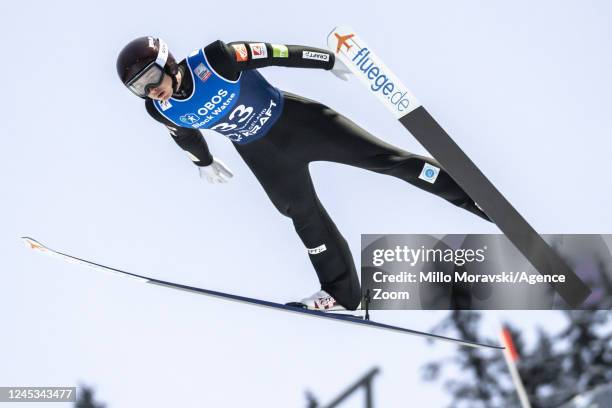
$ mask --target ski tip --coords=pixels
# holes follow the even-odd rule
[[[341,34],[349,34],[354,33],[354,31],[351,27],[344,25],[338,25],[340,26],[336,26],[330,31],[331,32],[327,35],[330,36],[335,32]]]
[[[333,28],[332,28],[328,34],[328,38],[330,36],[337,30],[338,26],[337,26]]]
[[[21,237],[26,247],[30,249],[44,251],[46,250],[46,247],[34,239],[29,237]]]

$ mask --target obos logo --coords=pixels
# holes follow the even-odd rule
[[[224,89],[220,89],[216,94],[196,112],[200,115],[205,116],[212,110],[220,103],[222,102],[224,97],[228,95],[228,91]]]

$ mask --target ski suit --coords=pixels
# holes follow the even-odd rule
[[[337,162],[396,177],[438,196],[487,220],[489,219],[435,160],[406,152],[375,137],[329,107],[317,102],[276,88],[269,84],[256,69],[268,66],[283,66],[331,70],[334,64],[334,55],[330,51],[310,47],[252,42],[236,42],[227,44],[217,41],[193,52],[179,64],[182,75],[180,88],[167,103],[147,99],[144,106],[155,120],[166,125],[177,144],[188,153],[195,165],[206,166],[212,162],[212,157],[199,129],[211,129],[229,138],[242,158],[254,174],[278,211],[291,219],[316,271],[321,287],[348,309],[355,309],[361,301],[360,285],[354,262],[347,243],[317,197],[308,168],[309,163],[317,161]]]

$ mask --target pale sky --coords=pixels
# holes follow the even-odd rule
[[[425,2],[421,1],[362,3],[310,1],[300,7],[290,2],[249,2],[215,3],[187,0],[176,6],[160,1],[112,2],[97,5],[73,2],[13,2],[3,5],[2,126],[0,157],[2,194],[0,244],[2,256],[0,306],[5,318],[0,344],[0,385],[30,386],[91,384],[108,407],[305,406],[304,389],[310,389],[325,403],[375,364],[382,368],[375,385],[379,407],[441,406],[448,400],[440,385],[421,383],[420,368],[429,361],[454,352],[454,346],[438,342],[431,346],[418,338],[270,311],[145,285],[27,252],[17,238],[27,234],[54,248],[142,275],[279,302],[293,301],[318,290],[315,274],[289,219],[279,214],[229,142],[220,136],[207,137],[211,151],[237,174],[229,185],[209,185],[199,179],[195,167],[162,127],[147,116],[142,103],[120,84],[115,71],[115,58],[122,46],[137,35],[162,36],[177,59],[217,39],[262,41],[324,47],[328,32],[336,25],[351,25],[418,98],[528,221],[541,233],[612,233],[612,192],[608,166],[611,151],[612,59],[610,52],[612,5],[603,1]],[[329,163],[311,165],[317,192],[359,261],[360,233],[497,233],[496,227],[391,177]],[[415,153],[426,153],[355,78],[345,83],[325,71],[267,67],[260,72],[275,86],[328,104],[380,138]],[[531,335],[538,323],[556,331],[563,320],[555,313],[504,312],[489,314],[486,333],[495,338],[497,316],[506,316]],[[438,323],[444,312],[377,312],[373,318],[424,331]]]

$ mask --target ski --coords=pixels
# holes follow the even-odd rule
[[[541,275],[565,275],[565,283],[553,283],[553,287],[565,301],[573,308],[580,306],[591,292],[589,288],[548,245],[542,238],[506,199],[426,110],[415,97],[382,62],[357,34],[350,27],[335,27],[327,37],[328,48],[339,58],[356,77],[360,79],[379,100],[442,166],[490,218],[535,268]]]
[[[50,249],[34,239],[27,237],[21,237],[30,249],[70,262],[117,275],[134,279],[141,282],[173,289],[195,293],[211,297],[257,306],[331,320],[380,329],[450,342],[460,345],[480,348],[505,349],[501,346],[485,344],[457,339],[439,335],[409,329],[397,326],[367,320],[350,315],[334,314],[329,314],[325,312],[298,308],[278,303],[237,295],[160,280],[113,268]]]

